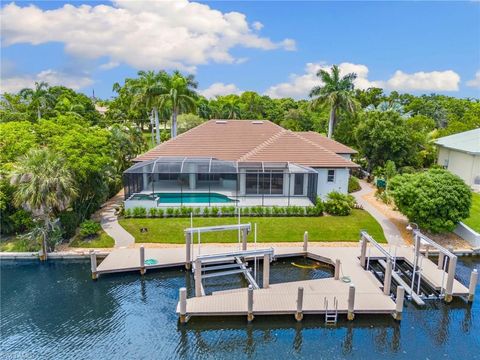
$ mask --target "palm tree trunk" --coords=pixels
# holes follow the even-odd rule
[[[41,118],[41,114],[40,107],[37,107],[37,119],[40,120]]]
[[[158,109],[155,107],[153,108],[154,114],[155,123],[156,131],[156,141],[157,145],[161,143],[160,132],[159,117],[158,113]]]
[[[335,106],[332,106],[330,113],[329,123],[328,132],[328,138],[331,138],[333,133],[333,130],[335,122]]]
[[[173,109],[172,114],[172,123],[171,134],[171,138],[175,138],[177,135],[177,110],[175,109]]]

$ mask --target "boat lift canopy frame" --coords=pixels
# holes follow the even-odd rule
[[[187,228],[184,230],[185,234],[190,233],[197,233],[216,232],[221,231],[242,230],[246,229],[248,233],[251,231],[251,225],[252,224],[248,223],[247,224],[243,224],[223,225],[214,226],[198,227],[193,227]]]

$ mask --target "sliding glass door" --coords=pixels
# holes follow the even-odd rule
[[[246,194],[251,195],[283,195],[283,179],[284,177],[283,172],[278,171],[262,172],[249,172],[247,169],[246,176],[246,187],[245,185]]]

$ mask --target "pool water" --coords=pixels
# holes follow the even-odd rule
[[[130,200],[154,200],[159,197],[158,204],[183,203],[230,203],[236,201],[224,195],[217,193],[156,193],[154,194],[136,194],[131,197]]]
[[[180,269],[151,271],[141,278],[138,273],[105,275],[95,282],[90,279],[90,265],[88,261],[49,261],[43,265],[37,262],[2,262],[0,266],[1,286],[0,359],[260,359],[374,359],[378,358],[401,359],[480,359],[480,287],[477,287],[476,300],[473,305],[468,305],[460,298],[447,305],[440,301],[429,301],[422,309],[407,301],[401,323],[388,316],[357,316],[352,323],[341,317],[337,326],[325,326],[323,316],[307,315],[301,323],[297,323],[292,316],[256,317],[252,324],[247,324],[245,317],[231,318],[192,318],[187,325],[180,325],[175,311],[179,287],[187,286],[192,294],[193,280],[191,273]],[[287,259],[273,264],[271,270],[272,282],[301,277],[329,276],[329,271],[294,268]],[[457,274],[460,281],[467,283],[472,269],[480,266],[480,258],[459,258]]]

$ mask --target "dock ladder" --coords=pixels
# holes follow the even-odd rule
[[[328,305],[328,301],[327,297],[324,298],[325,314],[325,324],[328,325],[335,325],[337,324],[338,314],[338,301],[336,297],[334,297],[333,302],[333,309],[330,310]]]

